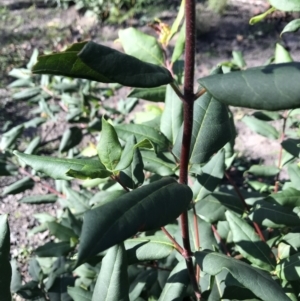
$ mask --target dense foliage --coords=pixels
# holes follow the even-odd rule
[[[300,297],[299,249],[300,199],[299,139],[300,76],[299,65],[279,43],[276,47],[274,58],[268,65],[256,68],[247,68],[241,52],[233,52],[233,60],[222,64],[213,69],[210,76],[198,79],[199,89],[194,94],[194,0],[182,1],[178,15],[171,28],[162,22],[157,23],[158,39],[132,28],[119,30],[119,40],[125,53],[91,42],[76,43],[61,52],[38,56],[35,50],[26,69],[14,69],[9,74],[17,79],[10,86],[15,101],[26,101],[31,107],[32,120],[13,127],[8,123],[0,142],[0,176],[19,175],[18,180],[4,189],[2,196],[19,193],[40,185],[48,190],[49,194],[24,196],[19,202],[34,204],[58,202],[63,209],[54,216],[47,213],[36,215],[41,225],[29,231],[31,235],[48,230],[52,239],[35,250],[29,264],[30,282],[23,283],[15,261],[9,261],[10,236],[8,215],[0,215],[0,286],[1,300],[11,300],[11,292],[27,300],[112,300],[230,300],[297,301]],[[232,114],[227,105],[256,109],[254,113],[243,116],[243,122],[256,132],[271,139],[281,139],[277,165],[268,166],[260,164],[244,168],[246,184],[238,188],[230,172],[243,168],[234,151],[235,128]],[[55,121],[63,122],[64,133],[55,140],[41,137],[38,129]],[[271,5],[281,10],[300,11],[300,1],[272,1]],[[119,89],[127,89],[129,93],[114,106],[111,100]],[[151,101],[148,112],[133,112],[141,100]],[[294,20],[285,27],[281,34],[299,29],[299,20]],[[167,56],[169,43],[178,34],[171,57]],[[281,182],[279,175],[285,167],[290,179]],[[21,139],[28,129],[36,129],[31,139]],[[272,121],[282,124],[281,131],[274,127]],[[262,14],[251,23],[259,21],[268,14]],[[181,60],[185,50],[185,61]]]

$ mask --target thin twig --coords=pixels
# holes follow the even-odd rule
[[[215,226],[213,224],[211,227],[214,233],[214,234],[219,241],[219,243],[223,248],[224,251],[227,256],[231,257],[230,252],[228,250],[226,245],[223,241]]]
[[[166,229],[165,227],[161,227],[161,229],[167,237],[171,240],[174,245],[174,246],[180,254],[184,254],[184,250],[177,242],[173,237]]]
[[[124,185],[121,181],[119,177],[120,176],[111,176],[111,180],[112,179],[119,183],[125,191],[130,192],[129,188]]]
[[[202,96],[206,91],[206,89],[204,88],[202,89],[195,94],[194,99],[195,100]]]
[[[184,101],[184,97],[182,93],[178,87],[175,83],[176,82],[171,82],[170,84],[174,91],[181,100]]]

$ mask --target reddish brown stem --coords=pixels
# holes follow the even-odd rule
[[[223,249],[226,254],[226,255],[230,257],[231,256],[229,251],[228,250],[226,245],[223,241],[215,226],[213,224],[211,227],[214,233],[214,234],[219,241],[219,243],[223,248]]]
[[[187,185],[188,183],[188,173],[189,157],[193,124],[193,110],[195,94],[194,93],[194,75],[195,53],[195,45],[196,41],[195,36],[195,0],[186,0],[185,5],[186,31],[185,67],[184,68],[184,84],[183,103],[184,111],[183,134],[180,161],[180,166],[179,183]],[[201,295],[195,273],[192,259],[192,255],[189,237],[188,215],[186,210],[180,217],[184,252],[183,254],[185,258],[188,271],[193,289],[197,300],[201,300]]]
[[[195,239],[196,251],[200,250],[200,238],[198,224],[196,211],[195,204],[193,204],[193,217],[194,223]],[[196,265],[196,278],[198,284],[200,280],[200,266],[198,265]]]
[[[179,253],[184,254],[184,250],[183,249],[177,242],[173,237],[165,228],[166,227],[161,227],[161,229],[164,233],[172,242]]]
[[[239,197],[244,206],[245,210],[249,212],[250,211],[250,207],[249,207],[239,189],[235,183],[232,179],[229,173],[227,172],[225,172],[225,175],[228,180],[233,187],[235,191]],[[252,222],[253,225],[256,231],[256,232],[259,236],[261,240],[265,242],[265,239],[263,234],[259,226],[256,222]]]
[[[111,176],[111,180],[112,179],[119,183],[125,191],[130,192],[130,191],[121,181],[119,177],[120,176]]]

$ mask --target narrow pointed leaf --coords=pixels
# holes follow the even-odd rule
[[[268,138],[273,139],[278,139],[279,137],[279,133],[273,126],[266,122],[255,118],[256,117],[249,116],[245,115],[242,120],[250,129],[256,133]]]
[[[10,287],[11,292],[15,293],[19,290],[22,285],[22,277],[18,267],[18,263],[16,259],[12,259],[10,263],[11,265],[12,271],[12,275]]]
[[[49,242],[42,246],[35,249],[34,252],[37,256],[42,257],[58,257],[67,255],[67,254],[74,248],[70,246],[70,242],[66,241],[61,241],[63,242],[56,242],[58,243],[53,242]]]
[[[97,146],[97,150],[98,154],[100,160],[103,164],[109,171],[113,171],[119,162],[122,152],[122,148],[120,142],[119,142],[117,134],[113,126],[103,118],[102,121],[102,128],[101,137],[99,142]]]
[[[275,61],[273,61],[277,64],[282,63],[288,63],[293,61],[293,60],[290,54],[283,46],[278,43],[276,44],[275,53]]]
[[[3,151],[12,146],[13,144],[16,140],[22,133],[24,129],[24,125],[19,125],[12,128],[12,129],[4,133],[3,134],[0,143],[0,150],[4,150]]]
[[[155,87],[167,84],[173,81],[171,74],[167,69],[147,63],[141,61],[131,56],[124,54],[113,49],[90,41],[78,43],[73,45],[65,51],[61,53],[40,56],[37,63],[33,68],[33,72],[39,74],[49,74],[60,75],[78,78],[82,78],[107,83],[118,83],[126,86],[146,88]]]
[[[250,173],[256,176],[265,177],[272,177],[276,175],[280,172],[280,169],[278,167],[270,165],[269,166],[265,165],[252,165],[249,170],[245,171],[248,173]]]
[[[163,65],[164,61],[163,52],[160,46],[155,37],[146,34],[132,27],[131,27],[124,30],[120,30],[118,34],[119,34],[119,38],[126,54],[133,56],[142,61],[153,64],[158,65]]]
[[[283,33],[290,32],[295,32],[299,30],[300,26],[300,19],[296,19],[291,21],[284,27],[284,28],[281,33],[281,36]]]
[[[170,144],[168,140],[161,132],[154,128],[150,126],[139,124],[125,124],[121,125],[115,126],[115,129],[118,135],[122,140],[126,141],[128,140],[130,136],[134,135],[139,143],[141,140],[147,139],[156,145],[158,151],[162,151],[168,149],[169,144]]]
[[[91,301],[92,299],[92,292],[88,291],[85,290],[79,287],[71,287],[69,286],[67,290],[69,295],[75,300],[73,301]]]
[[[180,58],[184,51],[185,47],[185,23],[184,23],[181,28],[179,33],[173,52],[171,60],[173,64],[174,63]]]
[[[300,140],[298,139],[293,139],[289,138],[285,140],[281,143],[281,144],[284,149],[285,150],[292,155],[297,158],[300,154],[300,147],[299,149]]]
[[[63,241],[65,241],[69,242],[71,238],[77,237],[77,236],[72,229],[69,228],[64,226],[57,222],[48,222],[47,225],[50,232],[53,235],[59,239]]]
[[[20,203],[35,204],[40,204],[55,203],[57,200],[58,196],[54,194],[47,194],[45,195],[36,195],[26,196],[19,200]]]
[[[6,187],[5,188],[2,193],[2,195],[16,194],[24,191],[28,189],[32,189],[34,186],[34,181],[29,177],[24,177],[23,179],[19,180],[12,184]]]
[[[129,285],[127,271],[127,262],[126,251],[123,243],[122,243],[109,249],[107,253],[102,261],[101,269],[97,280],[93,294],[92,301],[129,301]]]
[[[0,283],[1,301],[11,301],[10,285],[12,274],[11,266],[10,263],[9,258],[10,254],[10,232],[8,222],[8,215],[0,215]]]
[[[224,146],[227,142],[231,140],[232,135],[228,111],[226,106],[214,99],[209,93],[206,93],[194,102],[193,128],[190,156],[190,163],[195,164],[199,164],[207,162],[211,156]],[[181,150],[182,136],[183,129],[182,128],[178,135],[173,150],[174,153],[179,159]]]
[[[183,122],[183,106],[182,102],[169,84],[166,91],[165,106],[161,119],[160,130],[168,139],[173,144],[175,143],[176,139]]]
[[[71,159],[59,158],[47,157],[32,155],[28,155],[14,150],[14,154],[25,163],[33,168],[34,170],[45,173],[47,175],[55,179],[59,179],[68,180],[72,178],[66,174],[68,173],[77,177],[88,178],[101,178],[108,177],[111,173],[105,169],[104,165],[98,160],[88,159]]]
[[[289,207],[292,209],[295,207],[296,207],[300,206],[300,191],[291,187],[287,189],[278,193],[273,193],[264,199],[267,202],[274,203],[274,202],[280,205],[284,206]]]
[[[131,91],[127,97],[133,97],[150,101],[155,102],[163,102],[165,101],[166,87],[164,86],[160,86],[160,87],[144,89],[140,88],[136,88]]]
[[[156,229],[173,221],[186,209],[192,198],[192,192],[188,186],[178,184],[173,178],[165,178],[163,179],[142,187],[124,195],[115,200],[98,207],[85,213],[83,227],[80,240],[78,259],[78,265],[87,259],[112,246],[125,240],[140,231],[147,231]]]
[[[279,278],[284,280],[291,281],[299,280],[300,278],[300,253],[297,253],[285,259],[281,260],[279,264],[276,267],[276,274]]]
[[[300,166],[295,164],[290,164],[288,167],[288,173],[290,177],[290,179],[295,188],[298,188],[300,177]]]
[[[160,296],[158,301],[177,301],[182,300],[185,294],[187,287],[190,282],[190,280],[187,269],[186,268],[186,264],[184,260],[181,260],[172,271],[166,283]]]
[[[159,260],[168,257],[175,249],[173,243],[168,239],[164,237],[150,236],[145,237],[136,238],[132,239],[129,239],[124,242],[127,256],[128,264],[133,264],[145,261]]]
[[[289,208],[279,205],[275,204],[271,204],[264,201],[259,201],[255,206],[254,210],[252,212],[249,216],[251,220],[261,225],[272,228],[280,228],[288,226],[298,226],[300,223],[300,219],[298,215]]]
[[[265,270],[270,271],[274,270],[276,265],[276,261],[275,257],[270,248],[266,243],[261,240],[253,228],[244,220],[229,211],[228,210],[225,214],[231,230],[233,237],[233,241],[236,245],[238,250],[244,258],[248,259],[252,263],[257,266]]]
[[[254,68],[250,68],[244,71],[239,71],[228,73],[224,75],[213,75],[197,80],[215,99],[228,105],[271,111],[275,111],[296,108],[300,108],[300,86],[297,84],[300,80],[300,63],[292,62],[294,63],[288,63],[272,65]]]
[[[83,136],[82,134],[82,130],[79,128],[74,126],[66,130],[63,134],[59,148],[59,151],[62,152],[66,152],[70,149],[77,145],[81,142]]]
[[[195,181],[193,188],[194,195],[196,195],[195,202],[196,202],[204,198],[215,190],[215,189],[224,176],[225,166],[225,150],[220,150],[217,154],[213,156],[207,164],[203,166],[201,170],[201,174],[197,175],[197,181]]]
[[[245,287],[252,291],[256,296],[260,298],[264,301],[291,301],[285,294],[281,287],[277,283],[276,281],[272,279],[270,275],[243,262],[219,253],[215,253],[206,251],[201,252],[196,252],[195,255],[197,263],[200,267],[202,271],[211,275],[215,275],[219,274],[223,270],[228,270],[233,277]]]

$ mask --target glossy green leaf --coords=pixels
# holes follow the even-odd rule
[[[290,0],[286,1],[278,0],[269,0],[269,3],[274,7],[279,10],[286,11],[300,11],[300,1],[298,0]]]
[[[211,158],[209,162],[204,165],[201,170],[201,174],[197,174],[197,181],[194,182],[193,190],[195,197],[195,202],[197,202],[213,192],[224,176],[225,166],[225,150],[221,150]]]
[[[267,177],[272,177],[276,175],[280,172],[280,170],[279,168],[275,166],[261,165],[253,165],[245,172],[250,173],[256,176]]]
[[[129,301],[129,285],[127,271],[127,260],[126,251],[123,243],[122,243],[109,249],[107,253],[102,261],[101,269],[97,280],[93,294],[92,301]]]
[[[264,201],[260,201],[256,203],[254,208],[252,212],[249,216],[251,220],[261,225],[272,228],[280,228],[288,226],[298,226],[300,222],[299,216],[289,208],[281,206],[282,205],[271,204]]]
[[[147,139],[156,145],[158,151],[162,151],[168,149],[169,144],[170,144],[168,140],[161,132],[154,128],[153,127],[141,124],[121,124],[123,125],[119,125],[115,126],[115,129],[118,135],[122,140],[126,141],[128,140],[130,136],[134,135],[136,138],[138,142]]]
[[[139,231],[147,231],[156,229],[173,221],[186,209],[192,198],[192,192],[188,186],[178,184],[173,178],[165,178],[125,194],[117,199],[96,208],[85,213],[83,227],[80,240],[78,259],[78,265],[87,259],[108,248],[127,239],[135,234]]]
[[[20,203],[35,204],[40,204],[55,203],[57,200],[58,196],[54,194],[47,194],[45,195],[36,195],[26,196],[19,200]]]
[[[297,19],[290,21],[284,28],[281,33],[281,35],[287,32],[297,32],[299,30],[300,26],[300,19]]]
[[[295,164],[290,164],[288,167],[288,173],[291,181],[294,187],[297,188],[299,187],[300,175],[300,166]]]
[[[24,129],[24,125],[19,125],[12,128],[12,129],[2,134],[2,137],[0,143],[0,150],[4,151],[5,150],[10,147],[11,147],[18,137],[22,134]]]
[[[34,181],[29,177],[24,177],[23,179],[19,180],[8,186],[3,189],[2,195],[16,194],[24,191],[28,189],[32,189],[34,185]]]
[[[126,191],[124,190],[115,190],[113,191],[100,191],[95,194],[90,200],[89,203],[91,206],[94,205],[98,206],[103,204],[114,200],[126,193]]]
[[[292,209],[295,207],[300,206],[300,191],[291,187],[283,191],[277,193],[273,193],[269,195],[269,196],[265,198],[265,201],[272,203],[276,203],[283,206],[289,207]]]
[[[159,86],[161,87],[150,88],[146,89],[138,88],[133,89],[129,94],[128,97],[133,97],[150,101],[155,102],[163,102],[165,101],[166,87],[164,86]]]
[[[281,279],[291,281],[299,280],[300,278],[300,253],[295,253],[297,254],[292,255],[289,257],[280,261],[278,265],[276,267],[276,275]]]
[[[180,58],[184,51],[185,47],[185,22],[181,27],[176,43],[173,52],[171,60],[173,64],[174,63]]]
[[[243,55],[241,51],[232,51],[232,55],[233,57],[232,62],[236,65],[241,69],[246,67],[246,63],[244,59]]]
[[[184,18],[185,12],[185,0],[182,0],[176,17],[171,27],[171,29],[169,34],[167,38],[167,45],[169,42],[178,31],[180,24]]]
[[[281,144],[284,149],[285,150],[289,153],[295,157],[299,157],[300,153],[300,141],[299,139],[295,139],[289,138],[285,140],[281,143]]]
[[[176,164],[164,155],[163,153],[157,154],[153,151],[147,150],[142,150],[141,152],[143,160],[144,168],[146,170],[157,174],[163,176],[169,176],[175,174]]]
[[[251,115],[258,119],[264,121],[269,121],[278,120],[283,118],[282,114],[278,113],[279,112],[262,111],[256,111]]]
[[[80,178],[103,178],[108,177],[111,173],[105,169],[104,165],[98,160],[88,159],[72,159],[58,158],[30,155],[14,151],[14,154],[20,159],[35,170],[44,173],[52,178],[57,179],[70,180],[72,176]],[[67,173],[70,175],[68,177]]]
[[[236,197],[230,194],[223,193],[217,192],[219,193],[213,193],[204,198],[197,202],[195,206],[197,214],[199,217],[209,223],[214,223],[220,220],[225,220],[225,211],[229,209],[241,216],[244,210],[243,205],[240,200]]]
[[[281,238],[281,241],[286,243],[293,247],[295,249],[299,249],[300,247],[300,233],[289,233],[285,235]]]
[[[175,249],[173,243],[168,239],[164,237],[152,236],[147,236],[145,237],[140,237],[129,239],[124,242],[126,250],[128,264],[133,264],[145,261],[159,260],[168,257]]]
[[[201,252],[196,252],[195,255],[197,263],[200,267],[202,271],[211,275],[215,275],[219,274],[223,270],[228,270],[231,275],[239,282],[245,287],[252,291],[256,296],[260,298],[264,301],[291,301],[285,294],[280,286],[267,273],[258,269],[254,268],[247,264],[243,262],[219,253],[215,253],[207,251],[203,251]]]
[[[194,102],[193,128],[190,155],[190,163],[195,164],[199,164],[207,162],[211,156],[224,146],[229,140],[230,142],[232,136],[228,111],[225,105],[215,100],[209,93],[206,93]],[[173,149],[173,153],[179,158],[181,153],[182,135],[183,130],[181,128]]]
[[[244,220],[240,218],[228,210],[225,214],[231,230],[233,235],[233,240],[238,250],[243,257],[247,259],[256,266],[268,271],[273,271],[276,265],[276,260],[274,255],[270,247],[266,243],[261,240],[253,228]]]
[[[28,88],[16,93],[12,95],[12,98],[15,100],[27,100],[41,93],[42,91],[40,87],[31,87],[33,88]]]
[[[118,83],[126,86],[146,88],[156,87],[167,84],[173,81],[171,74],[167,69],[141,61],[131,56],[124,54],[113,49],[90,41],[91,42],[83,42],[74,44],[64,52],[55,54],[40,56],[37,63],[33,68],[33,72],[39,74],[49,74],[60,75],[78,78],[82,78],[107,83]]]
[[[83,136],[82,134],[82,130],[79,128],[75,126],[73,127],[71,127],[64,132],[59,146],[59,151],[62,152],[66,152],[70,149],[77,145],[81,142]]]
[[[153,64],[163,66],[164,62],[163,52],[158,42],[155,37],[147,35],[140,31],[132,27],[131,27],[124,30],[120,30],[118,34],[119,34],[119,39],[124,49],[125,53],[134,57],[142,61]]]
[[[283,46],[278,43],[276,44],[275,53],[275,61],[273,61],[277,64],[282,63],[288,63],[293,61],[293,60],[290,54]]]
[[[186,268],[186,264],[184,260],[181,260],[175,267],[172,271],[166,283],[160,296],[158,301],[167,301],[182,300],[185,295],[187,287],[190,282],[190,280],[187,269]]]
[[[242,119],[242,120],[250,129],[256,133],[268,138],[273,139],[278,139],[279,137],[279,133],[273,126],[266,122],[259,120],[254,117],[245,115]]]
[[[264,110],[273,111],[296,108],[300,108],[300,86],[297,84],[300,80],[300,63],[289,63],[270,65],[254,68],[250,68],[244,71],[238,71],[225,74],[226,75],[217,74],[202,78],[198,80],[199,82],[215,99],[228,105]]]
[[[18,267],[18,263],[16,259],[12,259],[10,263],[11,264],[12,274],[10,288],[11,292],[15,293],[19,290],[22,285],[22,277]]]
[[[63,242],[56,242],[58,243],[53,242],[49,242],[35,249],[34,252],[37,256],[42,257],[57,257],[66,255],[74,248],[70,246],[70,242],[66,241],[61,241]]]
[[[102,163],[109,171],[113,171],[119,162],[122,152],[122,148],[120,142],[119,142],[117,134],[113,126],[103,118],[102,119],[102,130],[100,140],[97,146],[97,150],[99,158]]]
[[[130,165],[125,169],[121,170],[119,174],[120,181],[127,187],[131,189],[135,189],[143,184],[145,178],[144,174],[144,170],[143,160],[139,149],[137,147],[134,151],[132,161]]]
[[[47,225],[50,232],[53,235],[59,239],[63,241],[65,241],[69,242],[71,238],[77,237],[77,236],[72,229],[68,228],[57,222],[48,222]]]
[[[169,141],[173,144],[175,143],[176,139],[183,122],[183,104],[173,89],[169,84],[166,90],[165,107],[163,113],[161,117],[160,131],[167,137]]]
[[[68,290],[68,294],[72,297],[74,301],[92,301],[92,295],[93,293],[89,291],[82,289],[84,288],[78,287],[70,287],[69,285]]]
[[[10,263],[9,259],[10,253],[10,231],[8,221],[8,215],[0,215],[0,283],[1,301],[11,301],[10,285],[12,274],[11,266]]]
[[[70,208],[74,213],[82,213],[90,209],[89,202],[89,197],[85,196],[85,192],[81,193],[77,191],[70,187],[65,187],[63,190],[63,191],[66,195],[66,199],[62,200],[60,200],[60,202],[65,201],[66,203],[66,207]]]
[[[31,140],[31,141],[24,152],[26,154],[34,154],[36,151],[41,141],[41,138],[38,136]]]

